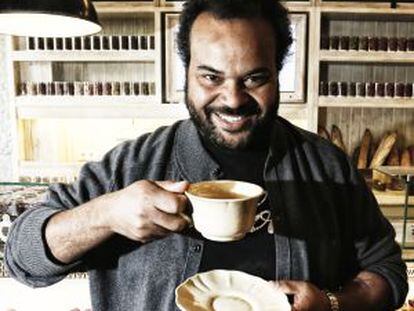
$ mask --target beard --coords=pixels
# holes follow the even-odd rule
[[[196,109],[194,103],[188,96],[188,92],[185,92],[185,103],[191,118],[201,136],[210,143],[226,149],[239,150],[251,150],[267,148],[274,123],[277,116],[278,108],[278,97],[268,111],[264,112],[260,107],[257,102],[253,100],[236,109],[233,109],[226,106],[216,107],[209,105],[204,106],[200,111]],[[225,131],[230,135],[234,135],[235,139],[227,139],[212,121],[212,116],[217,113],[221,113],[232,116],[241,116],[243,117],[257,115],[257,118],[252,121],[247,122],[243,127],[233,131]]]

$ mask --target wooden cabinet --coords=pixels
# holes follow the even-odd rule
[[[172,46],[171,25],[167,23],[167,16],[181,11],[182,1],[158,1],[108,2],[96,1],[95,5],[104,30],[96,36],[69,38],[10,38],[8,43],[10,75],[9,79],[14,141],[14,179],[33,180],[44,178],[63,177],[67,180],[73,180],[83,162],[98,159],[108,150],[121,141],[132,138],[163,125],[188,117],[188,112],[182,102],[168,96],[167,84],[176,77],[169,73],[167,59]],[[301,101],[282,103],[279,113],[304,128],[310,128],[309,109],[304,62],[301,79]],[[310,1],[287,2],[293,13],[302,13],[302,34],[301,55],[307,55],[306,39],[307,34],[306,19],[311,9]]]
[[[15,141],[15,176],[31,176],[45,172],[50,175],[75,173],[82,162],[100,158],[103,152],[124,139],[132,138],[143,132],[188,116],[185,105],[170,99],[167,87],[176,76],[171,73],[168,59],[171,54],[171,28],[166,17],[181,11],[182,1],[159,0],[159,1],[112,2],[96,1],[95,4],[104,30],[99,35],[81,38],[14,38],[9,40],[9,47],[10,93]],[[414,77],[414,52],[410,46],[414,31],[414,3],[398,3],[397,9],[391,9],[390,4],[379,1],[356,2],[311,0],[313,1],[284,1],[292,14],[304,17],[304,44],[300,44],[300,53],[304,55],[304,69],[293,75],[301,75],[301,100],[281,103],[279,113],[299,126],[316,132],[319,124],[329,130],[335,124],[341,129],[347,151],[350,155],[358,145],[365,129],[370,128],[376,141],[387,131],[398,131],[400,148],[414,144],[414,99],[412,92]],[[377,50],[373,51],[369,45],[372,38],[377,41]],[[365,96],[355,94],[363,83]],[[393,88],[394,96],[387,96],[388,88]],[[374,88],[374,96],[368,95],[368,88]],[[400,40],[405,47],[403,52],[398,46]],[[367,50],[359,41],[367,40]],[[397,43],[397,51],[391,49],[391,44]],[[345,85],[348,94],[342,93]],[[336,82],[336,89],[330,89]],[[98,136],[104,136],[101,143]],[[411,84],[411,97],[408,91]],[[384,39],[387,46],[384,51]]]
[[[121,141],[151,130],[161,125],[169,124],[188,115],[183,104],[163,102],[162,77],[161,9],[152,1],[124,2],[99,2],[95,3],[104,30],[96,36],[69,38],[10,38],[8,43],[10,72],[14,73],[9,79],[15,141],[14,174],[16,178],[60,177],[66,176],[69,181],[76,174],[81,164],[86,161],[99,159],[105,152]]]
[[[319,83],[317,104],[318,110],[318,124],[329,128],[334,124],[340,127],[343,132],[346,147],[350,155],[357,146],[366,128],[369,128],[377,139],[388,131],[398,131],[400,148],[414,143],[414,130],[411,125],[414,120],[413,110],[414,106],[413,88],[414,78],[414,24],[413,20],[414,6],[403,9],[377,8],[356,8],[356,10],[345,7],[326,7],[322,6],[320,14],[320,47],[318,51],[319,66],[318,79]]]
[[[95,3],[104,30],[99,35],[81,38],[14,38],[9,40],[9,70],[14,73],[9,77],[12,112],[15,131],[15,176],[29,175],[43,167],[49,167],[53,171],[59,168],[78,167],[81,162],[102,156],[101,150],[92,157],[82,157],[76,156],[62,160],[59,156],[43,159],[35,149],[42,147],[49,138],[52,143],[58,133],[63,138],[70,134],[70,128],[77,128],[84,123],[91,123],[83,132],[94,140],[101,127],[112,125],[115,132],[141,133],[137,128],[141,122],[146,130],[165,124],[188,116],[185,105],[169,99],[167,87],[175,77],[169,73],[168,54],[173,45],[167,39],[171,32],[166,17],[181,10],[182,1],[161,0],[157,1],[111,2],[99,1]],[[412,92],[414,77],[414,52],[410,46],[414,31],[414,3],[399,1],[396,9],[391,9],[390,4],[382,1],[362,1],[358,2],[313,0],[309,1],[288,1],[284,2],[293,14],[305,16],[304,43],[299,51],[305,55],[305,66],[301,73],[303,79],[301,101],[281,103],[280,114],[301,127],[315,131],[320,124],[329,130],[335,123],[342,131],[345,145],[349,155],[356,148],[366,127],[370,129],[377,140],[387,131],[397,131],[399,135],[399,147],[414,144],[414,99]],[[342,91],[344,86],[356,93],[363,83],[365,96],[352,95],[350,90],[345,97]],[[400,94],[401,87],[406,88],[411,84],[411,96]],[[368,40],[368,48],[364,49],[353,40]],[[373,51],[369,46],[371,38],[377,40],[377,50]],[[383,89],[373,96],[369,95],[366,88]],[[128,135],[112,137],[112,143],[118,142],[123,138],[132,138]],[[405,39],[405,51],[398,49],[399,39]],[[387,87],[393,88],[394,96],[387,96]],[[391,50],[391,44],[397,42],[397,51]],[[87,150],[80,150],[79,154],[92,154]],[[128,129],[123,125],[118,129],[117,124],[128,123]],[[337,90],[329,89],[335,81]],[[386,39],[387,49],[378,48],[384,44]],[[47,123],[53,123],[53,132]]]

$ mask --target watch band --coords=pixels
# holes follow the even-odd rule
[[[338,298],[334,294],[330,292],[325,290],[324,292],[328,299],[330,304],[330,311],[340,311]]]

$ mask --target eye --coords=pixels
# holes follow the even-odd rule
[[[258,87],[266,83],[270,80],[270,75],[265,73],[260,73],[256,74],[253,74],[246,77],[243,81],[244,84],[246,88],[253,88]]]
[[[214,74],[203,74],[202,77],[204,81],[208,84],[215,85],[219,84],[222,80],[223,79],[219,76]]]

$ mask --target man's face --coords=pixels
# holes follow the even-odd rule
[[[218,145],[233,149],[244,149],[263,139],[268,136],[274,119],[277,113],[278,97],[278,81],[275,60],[275,48],[274,35],[271,25],[261,20],[235,19],[223,20],[217,19],[209,13],[203,13],[198,16],[193,25],[190,37],[191,44],[190,49],[191,56],[187,76],[186,103],[192,118],[203,135]]]

